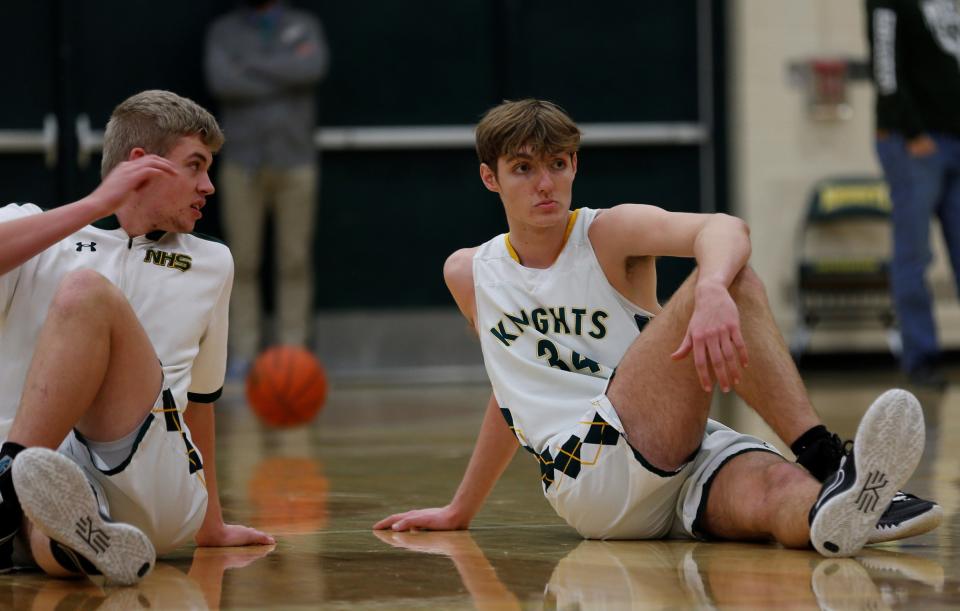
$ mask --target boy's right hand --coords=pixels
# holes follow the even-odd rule
[[[177,176],[177,170],[173,163],[161,156],[149,154],[135,159],[121,162],[104,178],[100,184],[87,198],[95,203],[102,217],[108,216],[127,203],[139,199],[145,186],[152,180],[164,176]]]
[[[395,531],[426,530],[466,530],[469,526],[469,520],[465,519],[450,507],[418,509],[392,515],[372,525],[374,530],[384,530],[389,529]]]
[[[918,158],[927,157],[936,153],[937,149],[936,142],[927,134],[921,134],[906,142],[906,147],[911,157]]]

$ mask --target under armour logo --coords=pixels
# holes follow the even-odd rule
[[[863,488],[860,492],[855,502],[859,510],[865,513],[875,511],[879,495],[878,490],[884,488],[888,483],[884,473],[874,471],[869,474],[866,482]]]
[[[93,527],[93,520],[88,516],[83,516],[75,525],[75,533],[85,541],[93,550],[99,554],[104,552],[109,546],[109,536],[102,530]]]
[[[91,252],[96,252],[96,242],[91,242],[86,244],[82,242],[76,242],[76,252],[81,252],[85,248],[89,248]]]

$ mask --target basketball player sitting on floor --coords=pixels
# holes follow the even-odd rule
[[[520,444],[536,456],[541,469],[544,494],[557,513],[584,537],[619,539],[676,537],[742,540],[773,539],[791,548],[812,545],[824,555],[852,555],[866,543],[918,534],[936,527],[943,513],[936,504],[896,492],[910,477],[922,453],[925,426],[919,402],[906,391],[889,391],[876,400],[862,420],[851,452],[821,425],[771,315],[762,283],[747,264],[751,249],[746,224],[730,215],[673,213],[652,206],[622,205],[606,210],[570,210],[580,132],[564,111],[547,101],[506,102],[485,114],[476,131],[482,183],[502,199],[510,232],[480,246],[456,251],[444,265],[445,280],[458,306],[479,335],[486,369],[493,387],[474,453],[450,505],[392,515],[374,525],[374,529],[466,529]],[[787,461],[770,445],[708,419],[713,385],[740,395],[798,455],[799,466]],[[662,309],[656,300],[655,256],[695,257],[698,267]]]
[[[207,172],[224,138],[213,116],[193,102],[166,91],[143,91],[116,107],[105,130],[101,185],[84,199],[46,212],[31,204],[0,207],[0,389],[0,496],[0,568],[9,568],[25,554],[52,576],[100,572],[113,582],[130,585],[151,570],[157,553],[166,553],[194,539],[201,546],[228,546],[274,543],[270,536],[244,526],[223,524],[215,476],[213,403],[220,394],[224,378],[228,306],[232,281],[232,259],[225,245],[191,234],[207,197],[215,191]],[[16,536],[23,522],[25,537]]]

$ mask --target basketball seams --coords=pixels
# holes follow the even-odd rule
[[[284,426],[289,426],[291,421],[288,409],[283,409],[289,406],[289,398],[286,394],[286,390],[290,374],[290,361],[292,361],[292,353],[288,350],[279,350],[274,353],[273,360],[276,362],[274,371],[280,371],[284,378],[271,376],[271,380],[273,384],[273,395],[275,399],[279,403],[277,413],[280,418],[280,424]]]
[[[311,375],[306,376],[306,383],[302,384],[302,388],[298,388],[296,394],[292,395],[291,401],[293,401],[294,397],[313,396],[313,393],[307,394],[307,391],[317,387],[317,397],[316,401],[303,401],[298,403],[304,405],[307,409],[304,411],[310,411],[310,406],[315,402],[322,403],[325,397],[326,379],[322,369],[310,367],[313,370]],[[305,363],[309,367],[313,363]]]
[[[282,382],[277,389],[277,395],[285,402],[289,402],[291,398],[288,393],[292,376],[294,372],[294,367],[296,363],[295,358],[296,353],[291,350],[283,350],[277,352],[277,358],[280,362],[280,370],[285,374]]]
[[[273,361],[276,361],[276,366],[273,370],[281,372],[282,378],[279,376],[272,378],[275,383],[273,395],[280,404],[278,407],[278,415],[282,417],[281,423],[284,427],[290,425],[291,421],[289,410],[290,399],[287,393],[290,378],[294,354],[291,350],[281,350],[274,351]]]

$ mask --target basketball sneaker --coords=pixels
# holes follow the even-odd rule
[[[0,573],[5,573],[13,570],[14,540],[21,527],[23,515],[12,480],[12,466],[15,456],[25,448],[21,445],[7,441],[0,446]]]
[[[912,494],[898,491],[868,539],[868,544],[883,543],[924,534],[940,525],[943,515],[943,510],[936,502],[920,498]],[[822,483],[836,472],[841,460],[852,445],[852,440],[843,441],[837,434],[829,434],[815,441],[807,447],[797,456],[797,463],[804,467]]]
[[[935,502],[920,498],[908,493],[897,492],[868,538],[868,544],[883,543],[920,535],[930,531],[939,526],[943,517],[943,508]]]
[[[851,451],[842,458],[839,469],[825,483],[809,514],[811,544],[824,556],[851,556],[861,549],[867,542],[896,493],[911,476],[922,455],[925,434],[922,410],[916,398],[906,390],[894,389],[885,392],[873,402],[860,422]]]
[[[144,533],[132,525],[111,521],[102,514],[98,500],[81,468],[63,454],[44,448],[29,448],[18,455],[13,467],[13,480],[23,511],[32,523],[69,555],[76,554],[79,567],[86,566],[81,557],[113,583],[126,586],[136,583],[152,569],[156,555],[153,545]]]

